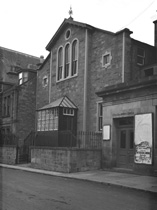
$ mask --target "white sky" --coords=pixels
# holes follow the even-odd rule
[[[126,27],[133,31],[131,37],[138,40],[149,44],[154,45],[154,27],[153,20],[157,19],[157,0],[43,0],[0,0],[0,28],[1,26],[0,35],[0,46],[32,55],[37,56],[44,55],[45,58],[49,53],[44,49],[65,18],[69,17],[68,12],[71,4],[73,12],[73,17],[75,21],[83,22],[102,29],[116,32]]]

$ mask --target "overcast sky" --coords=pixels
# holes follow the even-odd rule
[[[0,46],[25,53],[36,56],[44,55],[45,58],[49,53],[44,49],[65,18],[69,17],[68,11],[72,6],[74,20],[86,23],[101,29],[108,30],[112,32],[116,32],[124,28],[129,28],[133,33],[130,37],[149,44],[154,45],[154,27],[153,20],[157,19],[157,0],[43,0],[0,0],[0,9],[1,7],[0,16]]]

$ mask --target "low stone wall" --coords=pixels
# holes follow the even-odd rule
[[[100,169],[101,167],[101,150],[99,149],[86,149],[66,148],[53,148],[35,147],[31,147],[31,166],[37,168],[54,171],[60,172],[64,172],[68,173],[75,172],[93,170]]]
[[[5,145],[7,146],[0,147],[0,163],[9,164],[11,165],[16,164],[16,160],[17,150],[16,146],[11,146]]]

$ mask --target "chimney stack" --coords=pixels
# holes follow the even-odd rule
[[[41,65],[44,61],[44,56],[42,54],[40,57],[40,63]]]
[[[154,46],[157,47],[157,20],[153,21],[154,25]]]

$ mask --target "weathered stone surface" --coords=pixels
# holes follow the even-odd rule
[[[32,147],[31,150],[31,163],[32,167],[48,170],[62,172],[68,172],[66,173],[74,172],[91,170],[100,169],[101,167],[101,150],[79,149],[59,148],[52,148]]]
[[[0,162],[6,164],[12,164],[10,165],[16,164],[16,162],[17,148],[14,146],[2,146],[4,147],[0,147]]]

